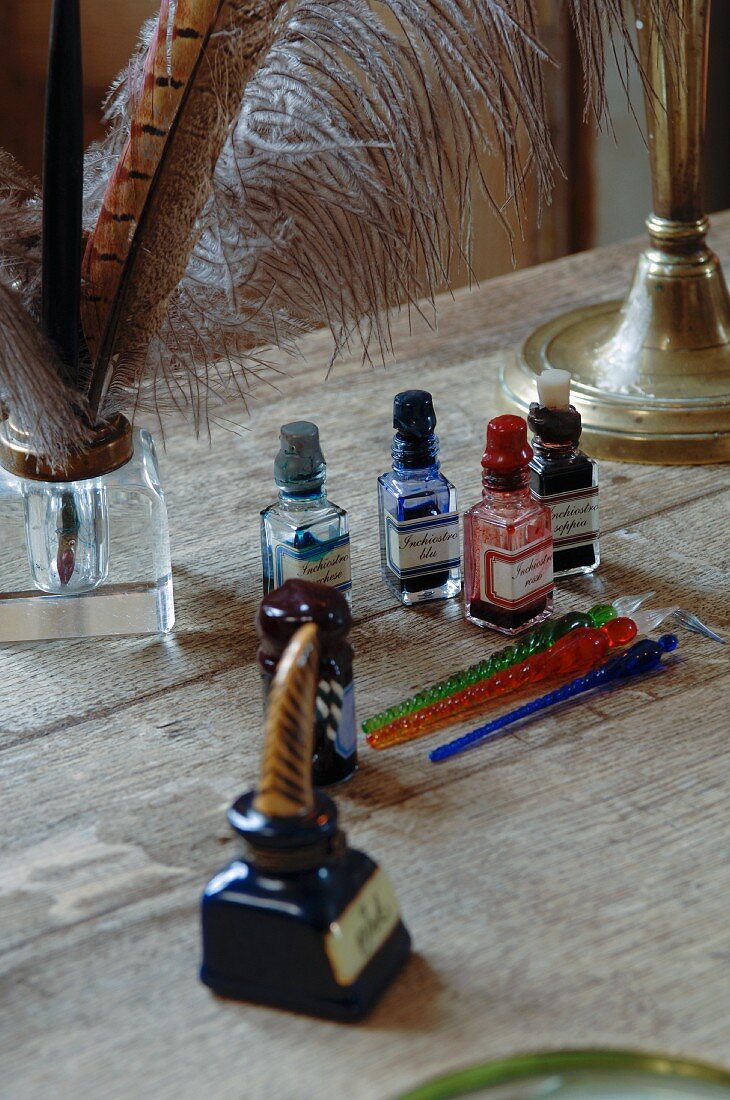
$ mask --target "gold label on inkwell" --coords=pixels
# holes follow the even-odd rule
[[[387,876],[381,869],[377,869],[338,918],[331,923],[325,938],[325,947],[336,981],[343,986],[351,985],[380,948],[397,925],[400,918],[398,903],[392,886]]]

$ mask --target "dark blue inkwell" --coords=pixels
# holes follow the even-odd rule
[[[410,954],[410,937],[400,917],[398,904],[387,876],[367,855],[349,847],[339,825],[336,805],[328,796],[312,787],[311,765],[316,687],[319,672],[318,627],[311,623],[299,629],[279,663],[269,698],[260,788],[239,797],[229,812],[229,821],[244,843],[244,853],[209,881],[202,898],[203,961],[200,975],[203,982],[219,995],[341,1021],[358,1021],[370,1010]]]
[[[459,595],[461,586],[459,523],[456,490],[440,471],[438,437],[435,433],[436,420],[431,393],[421,390],[408,390],[395,395],[393,411],[392,469],[378,479],[381,568],[385,582],[401,602],[408,605],[429,600],[446,599]]]

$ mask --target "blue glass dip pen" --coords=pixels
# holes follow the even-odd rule
[[[502,737],[504,728],[523,719],[573,697],[610,683],[649,672],[660,666],[662,656],[674,650],[678,644],[677,636],[665,633],[656,641],[646,639],[636,643],[623,653],[613,658],[599,668],[545,695],[535,699],[454,740],[439,747],[429,753],[430,762],[438,763],[446,760],[484,742],[497,740]]]

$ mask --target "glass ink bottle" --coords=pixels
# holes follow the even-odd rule
[[[429,600],[453,598],[461,591],[459,524],[456,490],[440,471],[438,438],[434,432],[436,421],[431,394],[422,390],[407,390],[396,395],[393,408],[393,425],[396,430],[392,444],[392,470],[382,475],[378,480],[381,567],[384,580],[401,602],[407,605]]]
[[[299,628],[281,659],[272,687],[266,721],[263,757],[258,788],[239,797],[229,811],[229,823],[243,840],[243,851],[211,879],[204,890],[201,907],[203,957],[200,979],[219,995],[342,1021],[359,1020],[370,1010],[410,955],[411,939],[400,915],[397,897],[386,874],[369,855],[350,846],[339,824],[337,806],[327,794],[312,787],[311,766],[316,683],[319,676],[318,627],[311,623]]]
[[[279,500],[261,512],[261,536],[264,595],[291,578],[300,578],[338,588],[351,602],[351,575],[349,526],[347,513],[327,499],[325,487],[326,466],[320,445],[318,427],[313,423],[300,421],[283,425],[280,434],[280,448],[274,463],[275,481],[279,488]]]
[[[353,619],[345,596],[334,588],[309,581],[291,579],[263,598],[257,615],[256,627],[261,643],[257,656],[266,699],[274,675],[284,650],[298,629],[308,623],[315,623],[319,629],[320,662],[316,704],[314,747],[312,763],[313,780],[316,786],[323,787],[342,782],[353,775],[358,766],[353,673],[353,650],[347,639]]]
[[[553,556],[554,576],[559,577],[593,572],[600,563],[599,542],[598,477],[597,463],[585,455],[578,447],[581,430],[581,416],[570,403],[570,373],[564,370],[548,369],[538,376],[537,383],[539,401],[530,405],[528,423],[533,433],[534,456],[530,463],[530,484],[533,495],[551,508],[554,546]]]
[[[504,415],[493,419],[488,423],[486,451],[482,459],[482,501],[473,506],[464,516],[465,613],[469,621],[513,636],[541,622],[551,614],[553,586],[551,516],[550,509],[533,498],[529,488],[529,465],[533,452],[527,441],[527,425],[520,416]]]

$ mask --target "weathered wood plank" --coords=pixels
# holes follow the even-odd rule
[[[217,432],[213,452],[174,428],[162,461],[169,496],[179,624],[171,638],[1,648],[0,787],[5,827],[0,861],[0,1071],[16,1097],[238,1096],[300,1100],[328,1093],[376,1100],[452,1066],[538,1046],[624,1043],[728,1061],[728,762],[727,721],[730,674],[726,649],[685,633],[671,670],[544,717],[496,744],[437,768],[426,760],[427,748],[471,724],[380,754],[363,747],[361,771],[337,796],[353,841],[381,860],[393,876],[418,954],[367,1024],[350,1029],[216,1000],[198,982],[198,896],[205,881],[236,850],[225,821],[225,807],[256,775],[262,715],[252,620],[259,597],[258,510],[272,499],[271,468],[279,423],[294,416],[317,418],[330,467],[332,496],[352,513],[357,693],[361,717],[497,648],[501,640],[467,626],[457,604],[401,611],[379,583],[374,480],[387,464],[391,394],[406,385],[426,385],[436,396],[445,470],[459,486],[464,506],[477,497],[484,427],[493,407],[495,353],[556,308],[592,297],[624,279],[629,246],[521,273],[443,303],[441,334],[398,335],[405,360],[397,370],[367,374],[346,363],[324,387],[314,387],[298,364],[267,411],[257,412],[242,435]],[[652,603],[689,606],[722,632],[730,632],[727,602],[729,503],[727,468],[668,469],[602,464],[603,565],[596,577],[561,584],[557,611],[623,593],[655,590]],[[730,217],[715,235],[730,252]],[[310,355],[322,353],[323,337],[311,338]]]

